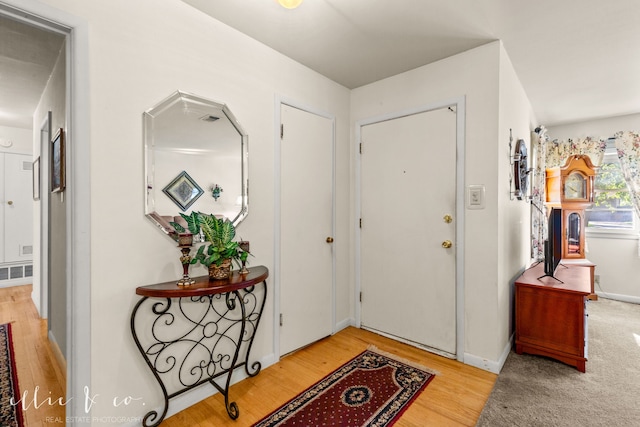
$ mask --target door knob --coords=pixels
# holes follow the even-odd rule
[[[447,223],[451,223],[453,221],[453,217],[451,215],[447,214],[443,217],[444,222]]]
[[[450,240],[446,240],[442,242],[442,247],[446,249],[453,247],[452,246],[452,242]]]
[[[13,201],[10,200],[6,203],[8,203],[8,205],[13,205]]]
[[[333,243],[334,239],[331,237],[327,237],[326,240],[327,243]]]

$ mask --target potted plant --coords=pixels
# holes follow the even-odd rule
[[[192,212],[190,215],[180,214],[186,222],[188,230],[194,235],[202,235],[205,242],[209,242],[209,244],[201,245],[191,261],[191,264],[199,263],[208,267],[210,278],[217,279],[225,279],[229,277],[231,270],[231,265],[233,261],[240,267],[247,259],[249,252],[241,248],[239,242],[233,240],[235,236],[235,228],[232,222],[225,218],[217,218],[211,214],[205,214],[201,212]],[[185,233],[187,230],[178,223],[172,222],[171,224],[178,233]]]

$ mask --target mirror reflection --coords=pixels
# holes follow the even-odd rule
[[[228,218],[237,226],[248,214],[248,196],[247,165],[248,157],[247,136],[226,105],[183,92],[178,91],[143,114],[144,123],[146,194],[145,215],[156,225],[176,241],[178,237],[169,222],[183,222],[179,213],[202,212]]]

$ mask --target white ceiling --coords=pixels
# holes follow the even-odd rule
[[[0,125],[23,128],[32,128],[34,113],[63,45],[64,36],[53,32],[19,22],[0,15]]]
[[[640,112],[640,2],[634,0],[305,0],[297,10],[286,10],[272,0],[182,0],[217,19],[349,88],[355,88],[467,50],[497,39],[501,39],[533,107],[540,124],[550,125]]]
[[[497,39],[501,39],[528,95],[540,124],[550,125],[640,112],[640,2],[633,0],[307,0],[296,10],[285,10],[272,0],[182,0],[217,19],[349,88],[355,88],[467,50]],[[64,41],[60,35],[0,18],[0,126],[32,127],[31,117]]]

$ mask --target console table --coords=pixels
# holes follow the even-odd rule
[[[242,366],[249,377],[257,375],[261,368],[260,362],[255,362],[249,367],[249,354],[266,300],[268,270],[265,266],[250,267],[248,273],[233,272],[228,280],[209,280],[209,276],[195,277],[195,284],[188,286],[179,286],[174,281],[138,287],[135,294],[143,296],[133,309],[131,316],[131,331],[137,347],[160,386],[164,397],[164,406],[161,414],[154,410],[147,413],[141,422],[144,427],[157,426],[163,421],[167,413],[169,400],[189,390],[208,382],[224,395],[226,409],[230,418],[237,419],[240,413],[236,402],[229,402],[229,389],[232,375],[235,369]]]
[[[524,272],[515,282],[516,350],[518,354],[526,353],[550,357],[575,367],[581,372],[585,372],[586,367],[588,344],[587,334],[588,330],[586,304],[591,291],[590,269],[575,265],[559,265],[555,273],[557,280],[551,277],[540,277],[544,275],[544,264],[540,263]]]

